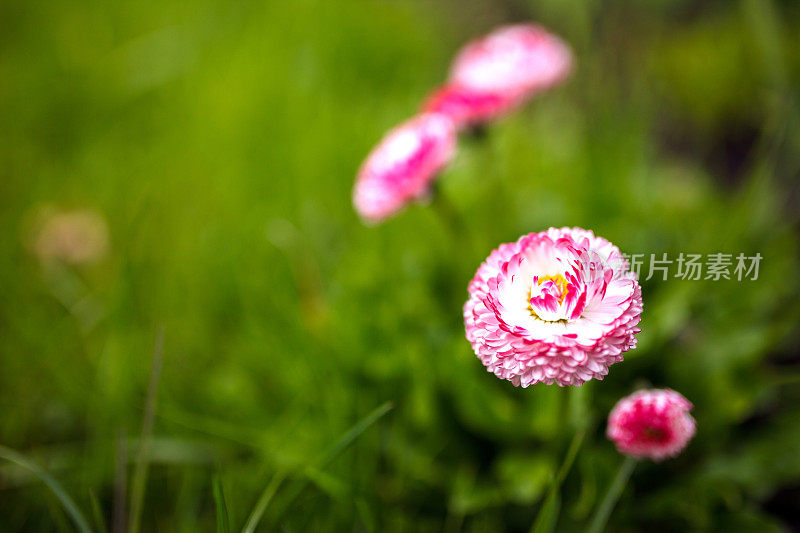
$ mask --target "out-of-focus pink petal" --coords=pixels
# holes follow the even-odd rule
[[[424,113],[402,124],[388,133],[372,151],[359,171],[353,194],[353,202],[357,212],[367,222],[378,222],[396,213],[409,201],[424,196],[437,175],[454,157],[456,142],[456,131],[453,123],[447,116],[437,113]]]
[[[424,111],[444,114],[450,117],[458,128],[486,122],[499,116],[519,104],[519,98],[511,98],[499,92],[491,92],[477,91],[473,89],[453,84],[442,87],[438,89],[428,97],[423,106]]]
[[[466,45],[454,60],[449,79],[450,84],[459,88],[461,94],[471,91],[472,99],[478,100],[477,95],[490,95],[503,102],[506,109],[564,80],[571,73],[573,58],[570,49],[561,39],[536,24],[518,24],[501,27],[487,35]]]

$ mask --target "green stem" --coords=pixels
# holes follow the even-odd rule
[[[586,434],[586,429],[584,426],[575,433],[563,462],[556,475],[550,488],[546,499],[537,515],[536,520],[531,528],[531,531],[537,533],[554,530],[560,505],[560,499],[559,494],[560,488],[570,469],[575,459]]]
[[[591,523],[588,529],[588,533],[599,533],[604,530],[611,513],[617,502],[638,461],[632,457],[626,457],[610,486]]]

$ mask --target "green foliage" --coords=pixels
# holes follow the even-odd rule
[[[387,531],[529,530],[579,426],[591,427],[553,505],[556,531],[582,530],[621,462],[604,435],[606,413],[620,397],[642,383],[677,389],[694,403],[699,434],[677,460],[638,466],[608,522],[611,530],[774,530],[786,527],[786,505],[800,479],[800,403],[797,324],[800,319],[796,181],[799,167],[800,11],[788,1],[717,2],[697,7],[675,0],[588,2],[307,0],[255,2],[37,2],[13,0],[0,3],[0,284],[5,289],[0,311],[0,443],[22,451],[59,481],[81,511],[113,524],[118,434],[139,435],[146,415],[153,332],[164,327],[163,365],[151,438],[129,440],[133,453],[146,445],[148,469],[141,508],[141,530],[206,531],[243,526],[270,479],[281,479],[259,521],[266,528]],[[490,250],[523,234],[561,225],[589,227],[628,253],[762,253],[758,281],[644,280],[640,345],[601,382],[588,383],[573,397],[557,387],[516,388],[485,372],[464,338],[461,311],[468,281]],[[378,227],[363,227],[351,208],[351,188],[358,164],[386,130],[413,114],[427,91],[442,82],[457,46],[494,25],[524,17],[543,22],[574,45],[578,64],[572,80],[490,127],[484,139],[461,138],[457,160],[444,174],[439,191],[452,217],[438,205],[414,206]],[[46,205],[97,210],[109,221],[111,253],[91,267],[42,265],[29,248],[36,215]],[[28,469],[0,464],[0,531],[55,530],[70,523],[49,491]],[[320,454],[385,401],[396,409],[331,457]],[[121,456],[134,477],[136,453]]]

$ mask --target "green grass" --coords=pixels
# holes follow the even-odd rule
[[[800,432],[797,180],[800,167],[800,11],[789,2],[746,0],[694,8],[684,1],[598,2],[300,0],[288,2],[34,2],[14,0],[0,3],[0,317],[0,441],[48,471],[85,517],[100,516],[112,530],[117,461],[127,462],[127,510],[140,515],[141,531],[222,531],[221,508],[232,531],[244,526],[271,479],[281,479],[258,521],[263,529],[400,531],[529,530],[579,424],[591,428],[562,484],[556,531],[583,530],[621,461],[603,434],[609,408],[641,382],[674,388],[694,402],[699,434],[681,457],[666,463],[639,465],[609,520],[611,529],[768,530],[787,524],[800,475]],[[576,399],[558,387],[515,388],[485,372],[464,337],[461,313],[468,281],[490,250],[525,233],[563,225],[589,227],[628,253],[762,253],[759,281],[643,281],[644,311],[639,346],[602,381],[587,384]],[[541,21],[574,45],[578,64],[572,80],[490,127],[484,140],[461,138],[457,158],[442,178],[440,192],[459,224],[437,205],[415,206],[379,227],[363,227],[351,208],[352,178],[363,158],[385,131],[413,114],[427,92],[445,79],[449,61],[462,43],[500,23],[524,17]],[[109,222],[112,252],[103,263],[87,267],[44,268],[26,246],[36,213],[43,205],[98,210]],[[0,464],[0,531],[70,530],[73,515],[35,474],[17,463]],[[324,451],[386,401],[396,406],[333,458]],[[153,341],[159,327],[164,331],[163,365],[153,409],[147,399]],[[152,436],[141,433],[147,413],[152,412]]]

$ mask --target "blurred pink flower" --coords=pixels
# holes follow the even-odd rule
[[[43,209],[38,215],[31,244],[32,251],[43,261],[51,261],[55,260],[75,264],[86,264],[99,262],[106,257],[109,247],[109,230],[104,218],[98,213],[91,210],[57,211],[51,208]]]
[[[490,372],[523,388],[538,383],[565,385],[579,385],[593,378],[602,379],[611,364],[622,361],[622,353],[635,347],[642,307],[641,290],[634,274],[628,272],[628,264],[616,246],[586,230],[578,228],[551,228],[545,232],[524,235],[517,242],[504,244],[494,250],[480,267],[469,285],[469,298],[464,307],[466,335],[477,355]]]
[[[429,101],[425,109],[453,113],[453,119],[458,126],[487,121],[521,104],[538,92],[553,86],[567,77],[571,71],[573,59],[570,49],[563,41],[540,26],[532,24],[519,24],[499,28],[488,35],[466,45],[454,60],[447,87],[438,91]]]
[[[456,133],[452,121],[442,114],[424,113],[402,124],[388,133],[372,151],[360,169],[354,191],[353,202],[358,213],[366,222],[377,222],[394,214],[412,199],[424,197],[428,193],[431,183],[442,168],[450,162],[455,153]]]
[[[620,453],[627,455],[660,461],[668,457],[674,457],[680,453],[695,434],[696,422],[689,412],[693,406],[684,396],[672,390],[645,390],[636,392],[620,400],[609,415],[607,435],[615,444]]]
[[[475,91],[471,89],[456,85],[447,85],[438,89],[428,97],[423,106],[424,111],[444,114],[451,118],[457,127],[461,127],[486,122],[500,115],[514,105],[515,102],[498,93],[484,92]]]

